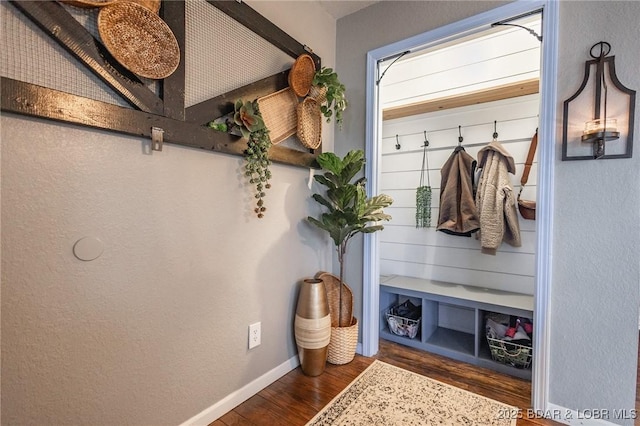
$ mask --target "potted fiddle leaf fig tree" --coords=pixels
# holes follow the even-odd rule
[[[328,361],[335,364],[345,364],[353,359],[357,342],[357,320],[350,314],[348,323],[343,323],[342,306],[344,274],[348,244],[351,239],[361,233],[371,233],[384,229],[379,222],[391,220],[391,216],[384,213],[384,209],[394,202],[390,196],[383,194],[367,197],[365,190],[365,177],[355,179],[356,175],[362,170],[365,162],[363,150],[351,150],[342,159],[330,152],[320,154],[316,160],[324,172],[314,176],[315,180],[326,188],[326,194],[315,193],[312,198],[327,209],[317,218],[308,216],[308,221],[328,233],[336,248],[340,266],[339,281],[340,279],[338,327],[332,327],[331,337],[329,348]],[[346,354],[335,353],[345,347],[350,347]],[[347,338],[350,342],[339,341]]]

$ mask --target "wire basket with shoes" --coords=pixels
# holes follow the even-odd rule
[[[407,300],[403,303],[389,308],[385,314],[389,330],[394,334],[401,336],[405,336],[414,339],[417,335],[420,327],[421,313],[421,306],[414,305],[410,300]]]
[[[486,319],[486,336],[493,361],[523,369],[530,368],[532,360],[532,347],[533,325],[530,319],[519,317],[500,315],[488,315]]]

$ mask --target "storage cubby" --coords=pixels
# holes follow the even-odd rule
[[[381,277],[380,288],[380,296],[381,318],[380,337],[398,343],[427,351],[522,378],[531,380],[531,368],[519,368],[498,362],[493,359],[485,333],[485,316],[490,312],[516,316],[533,319],[533,296],[423,279],[394,275]],[[385,315],[389,308],[407,301],[421,306],[420,330],[415,338],[394,334],[390,329]]]

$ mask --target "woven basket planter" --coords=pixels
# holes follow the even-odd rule
[[[352,361],[356,352],[358,337],[358,324],[357,319],[353,316],[351,325],[343,327],[331,327],[331,336],[328,349],[327,361],[332,364],[339,365],[346,364]]]
[[[327,91],[327,87],[323,87],[312,85],[309,91],[309,97],[313,98],[317,101],[318,105],[321,105],[327,101],[326,96]]]

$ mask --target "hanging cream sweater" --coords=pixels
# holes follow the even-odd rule
[[[494,141],[479,151],[478,156],[478,167],[481,171],[476,196],[476,202],[480,223],[480,232],[478,237],[481,242],[481,248],[483,253],[495,255],[497,250],[503,241],[515,247],[521,246],[521,239],[517,212],[516,199],[508,173],[515,174],[515,161],[498,141]]]

